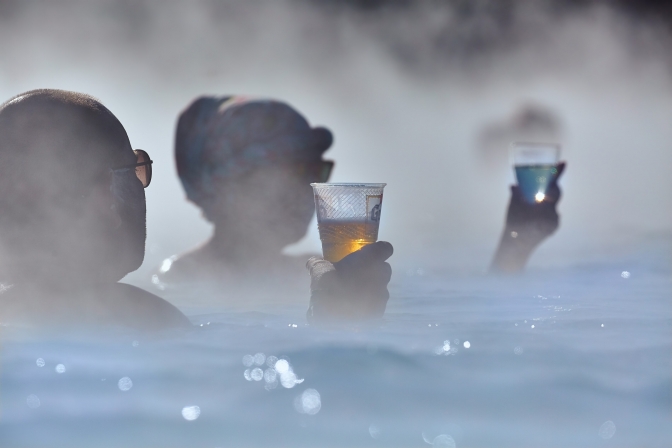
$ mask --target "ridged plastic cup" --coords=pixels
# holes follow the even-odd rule
[[[366,245],[377,241],[385,183],[311,183],[314,193],[318,227],[322,246],[324,259],[332,262],[336,262]]]

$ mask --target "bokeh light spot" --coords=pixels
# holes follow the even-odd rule
[[[122,391],[127,391],[131,389],[133,385],[132,380],[128,377],[122,377],[118,382],[118,388]]]
[[[321,407],[321,397],[318,391],[314,389],[307,389],[299,396],[295,402],[295,407],[299,413],[304,413],[310,415],[315,415],[320,411]]]
[[[606,439],[604,440],[609,439],[613,437],[615,433],[616,429],[615,425],[613,421],[607,421],[603,423],[599,429],[598,434],[601,438]]]
[[[30,408],[35,409],[39,407],[40,407],[41,403],[39,398],[35,395],[32,394],[27,397],[26,402],[26,403]]]
[[[260,381],[263,377],[263,373],[262,369],[258,368],[253,368],[250,374],[252,380],[256,381]]]
[[[263,365],[266,359],[266,357],[264,353],[258,353],[254,355],[254,362],[255,364],[260,366]]]
[[[454,440],[451,436],[443,434],[438,436],[433,440],[432,445],[436,448],[456,448],[456,445]]]
[[[182,415],[185,420],[190,421],[196,420],[200,415],[201,411],[199,406],[187,406],[182,409]]]

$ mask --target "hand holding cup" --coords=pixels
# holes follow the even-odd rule
[[[393,246],[389,242],[380,241],[365,246],[334,263],[314,256],[307,263],[311,278],[311,299],[307,317],[310,323],[340,320],[361,320],[383,317],[389,296],[387,286],[391,277],[391,267],[386,261],[393,253]]]

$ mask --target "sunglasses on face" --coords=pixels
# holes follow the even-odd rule
[[[119,171],[123,170],[134,169],[136,175],[145,189],[150,184],[152,176],[152,161],[149,156],[144,150],[139,149],[134,151],[137,162],[134,164],[125,165],[117,167],[111,169],[111,171]]]

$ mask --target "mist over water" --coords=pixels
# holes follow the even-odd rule
[[[179,304],[195,328],[156,337],[123,331],[98,338],[27,334],[22,328],[3,328],[0,364],[0,446],[467,446],[668,446],[670,438],[670,279],[672,131],[672,79],[669,24],[598,2],[518,1],[319,1],[297,0],[205,2],[37,2],[0,0],[0,98],[36,88],[58,88],[88,93],[100,99],[124,124],[133,146],[150,152],[155,175],[147,190],[147,248],[143,267],[124,278]],[[305,294],[293,302],[240,310],[212,297],[214,310],[182,305],[202,291],[157,291],[150,278],[167,257],[189,250],[208,238],[212,228],[186,199],[172,159],[177,114],[199,95],[245,94],[284,100],[304,114],[312,126],[323,125],[334,131],[335,144],[324,156],[336,161],[332,182],[386,182],[379,237],[393,244],[391,295],[384,320],[369,327],[325,328],[305,323],[309,277],[305,275]],[[561,142],[568,166],[561,180],[560,229],[534,253],[526,276],[509,278],[484,275],[498,241],[514,176],[507,156],[510,139],[545,137]],[[315,219],[304,239],[286,251],[295,254],[321,251]]]
[[[388,182],[379,237],[395,244],[395,263],[413,263],[433,251],[437,264],[485,269],[499,237],[513,174],[504,157],[493,169],[478,154],[479,135],[490,125],[506,122],[527,103],[537,104],[551,112],[562,125],[563,157],[569,164],[562,181],[561,228],[535,255],[531,264],[574,263],[593,253],[624,246],[654,233],[669,232],[672,210],[669,204],[672,128],[667,124],[672,97],[669,56],[663,52],[669,37],[663,25],[630,18],[617,10],[600,5],[557,12],[549,2],[536,7],[515,3],[501,11],[481,1],[467,17],[456,4],[437,3],[376,10],[342,8],[304,1],[165,3],[167,2],[2,3],[0,93],[4,99],[27,89],[47,87],[82,91],[98,97],[124,123],[134,147],[146,149],[155,161],[153,185],[147,190],[148,224],[147,254],[143,268],[128,279],[143,282],[162,259],[192,247],[209,237],[210,227],[187,201],[176,175],[172,154],[175,122],[179,112],[197,95],[240,93],[286,100],[303,113],[313,125],[327,125],[335,134],[335,144],[324,156],[336,160],[332,181]],[[320,250],[316,225],[292,252]]]

